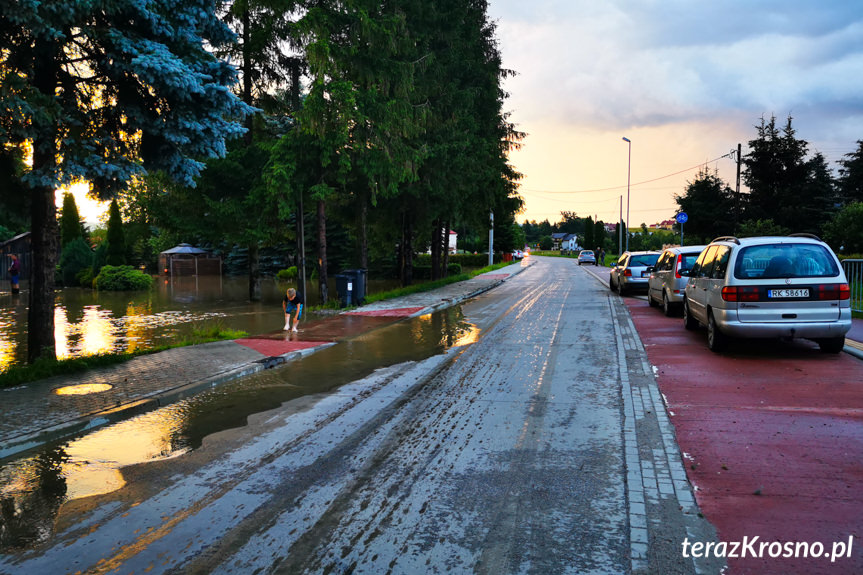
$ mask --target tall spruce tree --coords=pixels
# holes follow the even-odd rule
[[[63,201],[60,219],[60,231],[61,249],[76,239],[83,238],[82,225],[74,196],[70,192],[65,192],[63,196]]]
[[[845,205],[855,202],[863,202],[863,140],[857,140],[857,148],[855,151],[845,155],[839,162],[839,175],[837,183],[838,193],[840,202]]]
[[[116,199],[111,201],[109,209],[109,215],[106,238],[107,244],[107,264],[114,266],[126,265],[126,249],[125,236],[122,219]]]
[[[781,129],[776,125],[776,119],[773,115],[768,122],[763,118],[757,128],[757,138],[749,142],[750,151],[743,159],[744,167],[743,178],[750,191],[746,220],[772,220],[778,225],[789,229],[793,232],[810,232],[819,233],[830,215],[834,198],[830,173],[823,158],[816,154],[813,158],[808,158],[808,142],[797,137],[790,115]]]
[[[235,122],[249,110],[230,90],[236,76],[230,64],[217,60],[206,46],[217,47],[233,40],[231,32],[215,15],[215,0],[153,0],[145,2],[70,0],[62,2],[25,2],[0,0],[0,67],[3,71],[0,104],[5,111],[0,145],[33,146],[32,167],[21,177],[31,196],[33,266],[28,319],[28,361],[42,356],[55,357],[54,328],[54,282],[58,237],[54,189],[79,177],[91,181],[95,195],[107,199],[123,186],[132,175],[147,169],[163,169],[175,179],[191,184],[203,166],[200,159],[225,153],[225,139],[243,133],[242,125]]]

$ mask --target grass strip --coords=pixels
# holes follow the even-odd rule
[[[367,296],[365,300],[365,304],[392,299],[404,296],[433,290],[450,284],[468,280],[479,275],[500,269],[518,262],[512,261],[510,262],[503,262],[472,271],[445,278],[438,280],[426,282],[375,294]]]
[[[243,331],[226,329],[220,325],[200,328],[194,328],[191,335],[176,343],[131,352],[109,353],[62,359],[53,359],[41,358],[30,364],[13,366],[0,374],[0,388],[7,388],[59,375],[70,375],[97,368],[120,364],[139,356],[160,352],[169,349],[218,341],[238,339],[249,335]]]

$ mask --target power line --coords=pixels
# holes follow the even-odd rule
[[[655,178],[630,184],[631,187],[637,186],[657,181],[681,174],[714,162],[724,158],[729,158],[732,154],[728,153],[713,159],[679,171]],[[626,185],[612,187],[599,189],[575,190],[567,191],[559,191],[539,190],[524,188],[519,191],[525,191],[550,194],[569,194],[605,192],[609,191],[626,189]]]

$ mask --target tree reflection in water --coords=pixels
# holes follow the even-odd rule
[[[31,547],[52,537],[55,518],[66,498],[67,485],[61,469],[69,458],[61,445],[52,449],[44,450],[32,458],[22,460],[21,464],[29,467],[26,471],[19,470],[13,484],[7,481],[11,477],[0,476],[4,486],[0,488],[0,550]]]

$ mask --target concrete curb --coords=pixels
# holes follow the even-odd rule
[[[846,344],[843,349],[844,352],[857,358],[858,359],[863,360],[863,351],[851,346]]]
[[[265,357],[198,380],[167,389],[161,389],[134,401],[88,414],[30,433],[12,437],[0,449],[0,460],[17,455],[45,444],[127,419],[179,401],[211,388],[312,354],[336,344],[333,342],[272,357]]]
[[[527,265],[522,267],[517,271],[511,274],[507,278],[496,280],[492,283],[463,296],[456,297],[450,300],[446,300],[432,306],[428,306],[406,317],[411,318],[417,317],[431,313],[457,305],[462,302],[482,294],[495,288],[534,265],[534,262],[531,262]]]

